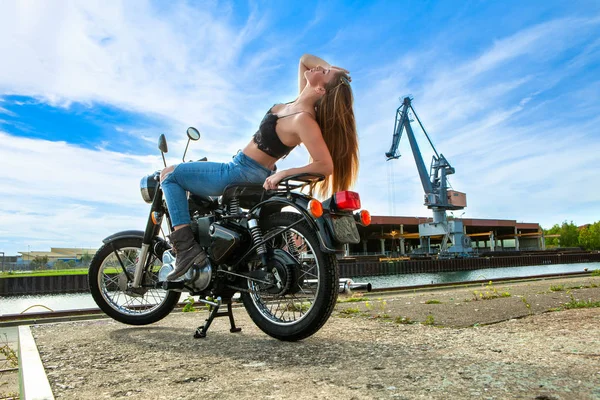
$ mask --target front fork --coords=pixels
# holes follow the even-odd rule
[[[144,273],[145,265],[147,261],[150,245],[144,243],[138,258],[134,274],[133,282],[131,282],[131,288],[140,288],[141,286]]]
[[[163,193],[159,183],[155,193],[148,218],[141,249],[135,268],[133,280],[129,285],[133,288],[141,288],[144,274],[149,257],[152,253],[153,249],[151,247],[153,243],[153,239],[160,233],[160,229],[163,215],[167,215],[168,225],[172,230],[172,227],[170,217],[166,208],[163,204]]]

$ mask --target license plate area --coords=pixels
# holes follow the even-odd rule
[[[333,237],[338,243],[350,243],[355,244],[360,242],[360,238],[354,217],[350,215],[341,215],[331,214],[329,219]]]

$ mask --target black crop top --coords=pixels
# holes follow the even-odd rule
[[[271,113],[272,109],[275,105],[266,113],[260,124],[258,131],[254,134],[253,139],[259,149],[272,157],[279,159],[288,155],[294,147],[290,147],[281,142],[276,132],[276,127],[278,119],[293,115],[298,113],[290,114],[280,117],[276,114]]]

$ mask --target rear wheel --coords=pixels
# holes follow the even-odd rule
[[[158,289],[154,287],[158,280],[158,272],[162,263],[155,255],[150,252],[148,266],[143,278],[142,287],[135,289],[128,287],[128,276],[133,277],[136,265],[142,246],[142,238],[124,238],[115,240],[101,247],[91,262],[88,277],[90,291],[96,303],[107,315],[120,322],[132,325],[144,325],[156,322],[163,318],[171,312],[179,300],[181,293],[177,292],[168,292],[162,289]]]
[[[241,297],[248,314],[260,329],[268,335],[284,341],[297,341],[312,335],[322,327],[329,317],[336,303],[339,283],[337,261],[334,255],[322,252],[316,234],[304,220],[287,231],[276,236],[267,243],[269,259],[266,272],[276,277],[277,285],[269,285],[248,281],[248,292],[243,292]],[[278,213],[261,220],[261,227],[264,237],[280,229],[288,226],[302,218],[298,213]]]

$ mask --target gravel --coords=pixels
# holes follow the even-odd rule
[[[43,325],[34,328],[33,332],[56,399],[91,399],[114,398],[150,399],[440,399],[457,398],[498,399],[600,399],[600,308],[547,312],[572,299],[600,301],[600,278],[581,278],[433,291],[371,294],[367,302],[340,303],[327,324],[314,336],[297,343],[280,342],[267,336],[255,327],[242,308],[235,309],[236,324],[244,329],[239,333],[230,333],[227,318],[215,319],[206,339],[193,339],[193,331],[207,316],[206,312],[176,313],[153,325],[142,327],[127,326],[108,319]],[[492,293],[494,288],[499,293],[508,292],[511,296],[484,300],[473,291]],[[556,289],[563,284],[563,290],[551,291],[550,285]],[[399,323],[408,320],[416,322],[411,324]]]

